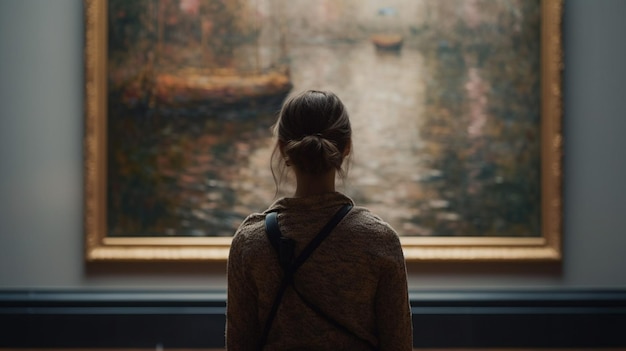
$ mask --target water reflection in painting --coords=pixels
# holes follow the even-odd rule
[[[108,227],[110,236],[230,236],[248,213],[264,210],[276,195],[268,161],[273,147],[270,129],[281,102],[289,92],[312,88],[333,90],[346,104],[354,127],[354,153],[347,181],[340,189],[390,222],[402,236],[539,236],[540,183],[539,0],[405,0],[385,1],[337,0],[147,0],[129,1],[108,1]]]

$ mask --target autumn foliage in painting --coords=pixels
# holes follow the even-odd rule
[[[453,210],[432,211],[419,222],[439,235],[500,236],[539,236],[540,153],[539,136],[540,108],[539,56],[540,42],[538,1],[520,1],[516,12],[499,2],[481,2],[483,22],[478,14],[447,26],[432,28],[423,49],[427,59],[428,71],[425,121],[419,131],[426,141],[426,153],[432,155],[431,166],[434,171],[427,182],[441,202],[437,205]],[[451,16],[457,10],[448,2],[443,2],[432,16],[439,19]],[[527,17],[524,21],[519,20],[520,13]]]

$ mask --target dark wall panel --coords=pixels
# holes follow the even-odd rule
[[[106,292],[56,291],[0,291],[0,348],[88,348],[106,347],[111,348],[219,348],[224,346],[225,292],[146,292],[110,291]],[[433,291],[411,293],[414,329],[414,346],[425,348],[464,347],[543,348],[626,347],[626,336],[623,332],[626,322],[626,291],[535,291],[519,292],[497,291]]]

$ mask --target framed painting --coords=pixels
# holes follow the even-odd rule
[[[400,236],[407,260],[452,261],[555,261],[561,259],[562,213],[561,193],[562,177],[562,0],[403,0],[363,2],[359,0],[136,0],[85,0],[85,232],[87,261],[174,261],[226,260],[234,231],[248,214],[262,211],[278,196],[288,195],[293,185],[288,182],[277,190],[269,167],[273,144],[270,128],[282,101],[292,92],[308,89],[331,89],[344,101],[352,121],[354,138],[348,178],[339,189],[389,222]]]

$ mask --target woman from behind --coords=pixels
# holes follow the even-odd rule
[[[364,207],[355,206],[352,200],[335,189],[336,176],[345,177],[346,159],[351,152],[352,136],[350,121],[344,105],[336,95],[330,92],[309,90],[292,96],[284,102],[274,129],[277,140],[272,160],[272,168],[278,188],[285,170],[292,170],[297,181],[294,196],[278,198],[265,212],[252,214],[243,221],[233,238],[228,261],[227,347],[230,351],[249,350],[412,350],[412,328],[404,257],[397,233],[384,221]],[[270,219],[273,215],[276,220],[276,231],[281,243],[272,240]],[[324,238],[319,239],[324,227],[328,227]],[[318,246],[310,248],[310,242],[317,242]]]

